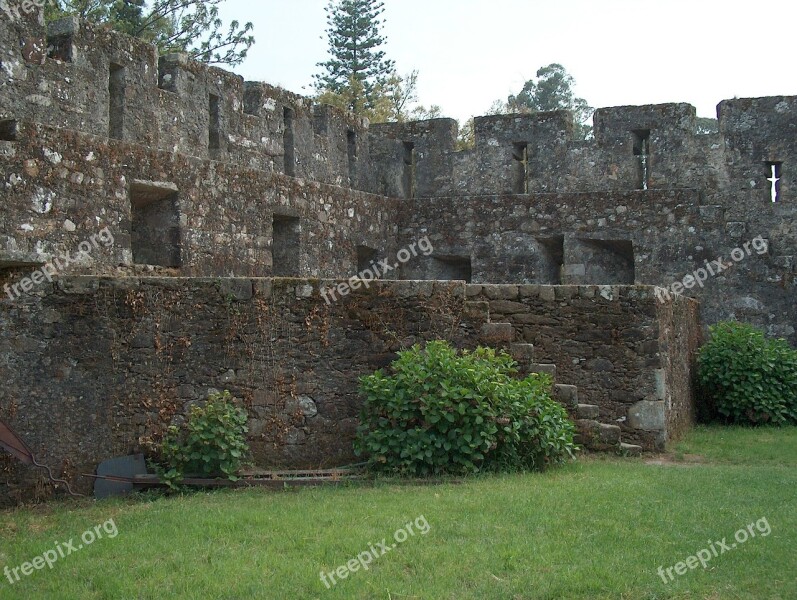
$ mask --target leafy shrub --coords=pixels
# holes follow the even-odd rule
[[[711,405],[713,410],[730,422],[759,424],[764,423],[779,424],[797,423],[797,351],[791,348],[785,340],[766,339],[763,333],[750,325],[734,322],[724,322],[710,327],[711,337],[709,342],[702,347],[699,356],[699,380],[703,395]]]
[[[437,341],[399,353],[389,376],[381,370],[360,379],[360,390],[365,400],[355,444],[357,455],[367,454],[371,468],[411,475],[454,473],[470,473],[483,469],[540,469],[573,456],[573,427],[564,408],[550,397],[550,377],[542,375],[533,375],[521,380],[514,377],[517,364],[505,353],[486,348],[459,353],[444,341]]]
[[[197,475],[203,477],[222,477],[237,481],[236,472],[241,468],[249,450],[246,440],[248,415],[245,410],[235,405],[230,392],[226,391],[220,394],[212,394],[203,406],[192,406],[186,421],[181,427],[170,426],[160,446],[161,462],[156,468],[161,479],[173,487],[186,475]]]

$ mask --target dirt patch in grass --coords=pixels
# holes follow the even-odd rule
[[[695,454],[661,454],[647,457],[643,460],[644,464],[657,466],[684,467],[704,465],[710,463],[704,456]]]

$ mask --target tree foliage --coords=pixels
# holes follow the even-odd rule
[[[575,81],[562,65],[555,63],[539,68],[536,74],[536,79],[528,80],[517,95],[510,95],[505,103],[498,101],[491,107],[492,114],[532,113],[561,110],[567,110],[573,112],[575,133],[578,139],[588,139],[591,135],[592,127],[588,124],[594,110],[585,99],[576,96],[574,91]]]
[[[59,0],[48,8],[46,18],[51,20],[74,14],[84,22],[99,25],[107,25],[116,30],[155,44],[162,54],[170,52],[186,52],[194,59],[210,64],[236,66],[246,58],[249,49],[254,43],[252,22],[242,25],[237,21],[232,21],[226,29],[218,13],[218,7],[225,0],[156,0],[149,2],[145,0]]]
[[[717,119],[702,117],[697,117],[695,122],[696,128],[696,133],[700,135],[705,134],[719,133],[719,124]]]
[[[417,89],[418,71],[416,70],[402,77],[395,72],[382,84],[375,86],[372,95],[372,107],[367,105],[362,84],[356,78],[351,78],[348,86],[338,93],[328,90],[323,91],[315,98],[319,103],[332,105],[368,118],[371,123],[400,122],[437,118],[441,116],[441,108],[435,104],[429,107],[417,104],[418,100]]]
[[[326,8],[330,59],[318,64],[322,71],[314,76],[316,88],[320,96],[328,93],[347,102],[348,109],[358,114],[377,109],[379,100],[388,93],[386,89],[394,72],[394,62],[387,59],[383,49],[386,39],[381,32],[383,22],[380,17],[384,11],[384,4],[376,0],[331,0]]]
[[[459,126],[458,134],[455,146],[457,151],[473,150],[475,147],[475,119],[472,117],[463,123],[460,121]]]

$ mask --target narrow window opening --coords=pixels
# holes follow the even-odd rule
[[[314,135],[323,136],[328,136],[329,132],[329,109],[324,105],[315,105],[313,111],[313,127]]]
[[[210,93],[209,100],[209,150],[219,150],[221,146],[220,119],[220,97]]]
[[[636,188],[647,191],[649,188],[650,166],[650,130],[636,130],[632,132],[633,136],[633,152],[637,159],[638,183]]]
[[[272,254],[273,264],[272,272],[274,277],[298,277],[300,273],[300,221],[297,217],[274,215],[273,222]]]
[[[415,197],[416,191],[416,156],[414,143],[410,142],[404,142],[404,168],[403,185],[405,198],[411,199]]]
[[[357,136],[356,132],[352,130],[348,130],[347,135],[347,145],[348,163],[350,186],[354,187],[356,181],[357,151]]]
[[[295,112],[292,109],[285,107],[283,112],[284,124],[283,138],[284,150],[284,170],[285,174],[292,177],[296,176],[295,144],[294,123]]]
[[[18,121],[11,119],[0,120],[0,141],[14,142],[18,141]]]
[[[767,171],[769,176],[766,180],[770,182],[771,196],[772,203],[777,203],[781,201],[781,181],[782,177],[781,173],[782,169],[782,162],[767,162]]]
[[[360,274],[369,269],[377,260],[378,250],[363,245],[359,245],[357,248],[357,272]]]
[[[47,54],[48,58],[65,62],[72,62],[73,58],[73,39],[72,35],[59,35],[55,36],[47,36]]]
[[[132,220],[131,242],[134,264],[153,265],[176,268],[181,266],[181,242],[180,238],[178,196],[176,186],[168,183],[160,184],[149,182],[133,182],[130,189],[131,212]]]
[[[125,70],[122,66],[111,63],[109,71],[109,137],[120,140],[124,138],[124,121],[125,99]]]
[[[513,150],[514,174],[513,191],[517,194],[528,194],[528,143],[514,143]]]
[[[159,56],[158,69],[158,87],[163,90],[173,93],[178,93],[177,87],[180,70],[179,62],[175,55]]]
[[[262,105],[262,90],[258,84],[254,82],[245,82],[244,87],[244,95],[243,108],[244,114],[252,116],[260,116],[260,108]]]

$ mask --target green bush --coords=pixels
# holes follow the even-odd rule
[[[703,398],[710,403],[711,410],[720,415],[728,422],[760,424],[767,423],[781,425],[797,422],[797,352],[783,339],[767,339],[762,332],[749,325],[736,322],[724,322],[710,327],[711,339],[700,351],[698,376]]]
[[[211,395],[203,406],[192,406],[185,422],[181,427],[170,426],[160,446],[160,461],[156,468],[161,479],[172,487],[186,475],[194,475],[202,477],[221,477],[236,481],[236,474],[243,464],[249,451],[246,440],[248,415],[245,410],[235,405],[229,391]]]
[[[481,470],[531,469],[539,470],[574,456],[573,427],[564,408],[550,397],[550,377],[542,375],[532,375],[522,380],[515,378],[517,364],[505,353],[485,348],[459,353],[445,341],[435,341],[422,349],[418,346],[399,354],[389,375],[381,370],[361,378],[360,390],[365,399],[355,445],[357,455],[366,454],[372,468],[409,475],[454,474],[472,473]]]

